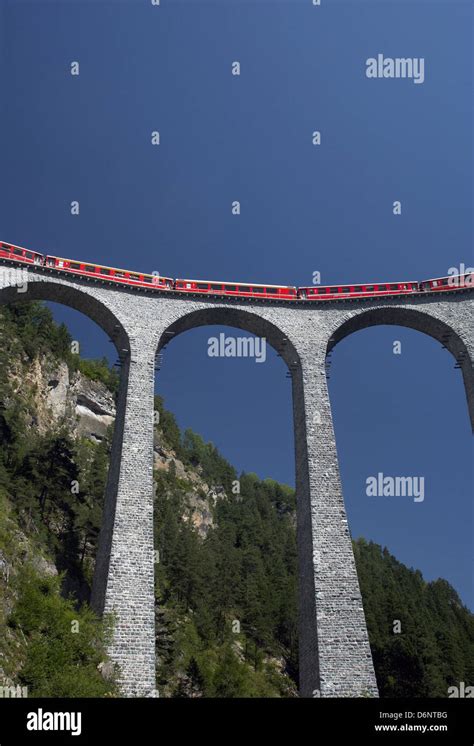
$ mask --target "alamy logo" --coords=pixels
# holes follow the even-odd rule
[[[366,495],[380,497],[386,496],[407,497],[413,497],[414,502],[420,502],[424,501],[425,493],[424,489],[425,485],[425,477],[409,477],[399,476],[395,477],[387,476],[380,472],[375,476],[369,476],[366,480]]]
[[[420,84],[424,82],[425,72],[425,62],[424,58],[396,58],[386,57],[380,52],[376,58],[368,58],[366,61],[366,78],[411,78],[415,84]]]
[[[464,263],[461,263],[459,268],[455,267],[450,267],[448,271],[448,285],[455,287],[471,287],[474,283],[474,267],[466,267]]]
[[[474,698],[474,686],[466,686],[464,682],[460,682],[459,686],[452,686],[448,688],[448,698]]]
[[[29,712],[27,715],[27,722],[26,726],[28,731],[70,731],[72,736],[76,736],[81,735],[82,730],[81,726],[82,712],[44,712],[41,707],[35,712]]]
[[[208,339],[208,357],[253,357],[258,364],[266,361],[266,339],[257,337],[226,337],[225,333],[220,333],[218,337],[212,337]]]
[[[28,686],[21,687],[18,685],[16,686],[0,686],[0,698],[28,698]]]
[[[3,278],[5,282],[5,286],[9,286],[16,287],[18,293],[25,293],[28,288],[28,271],[22,268],[21,269],[15,268],[5,269],[3,272]]]

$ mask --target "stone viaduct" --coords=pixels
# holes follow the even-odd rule
[[[0,303],[34,300],[54,301],[79,310],[99,325],[114,343],[122,363],[121,380],[104,515],[93,590],[93,605],[99,613],[114,612],[116,623],[110,654],[121,670],[120,683],[124,696],[155,696],[154,565],[153,526],[153,409],[155,356],[172,337],[194,327],[216,324],[231,326],[265,338],[284,359],[292,376],[295,441],[299,570],[300,696],[345,697],[378,695],[341,485],[326,375],[326,354],[343,338],[360,329],[379,324],[409,327],[434,337],[453,354],[462,372],[471,422],[474,429],[474,293],[467,289],[455,293],[327,302],[323,304],[281,303],[185,298],[173,292],[162,295],[53,274],[44,266],[27,270],[27,287],[21,288],[26,272],[0,263]]]

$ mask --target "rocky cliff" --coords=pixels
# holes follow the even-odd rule
[[[39,354],[31,361],[15,360],[10,367],[10,382],[13,396],[25,402],[27,414],[26,425],[42,435],[63,427],[73,439],[86,438],[96,443],[103,442],[114,423],[116,411],[114,395],[103,382],[93,380],[79,370],[71,371],[67,362],[54,360],[50,355]],[[201,537],[205,538],[210,528],[214,527],[213,510],[217,500],[227,497],[221,485],[209,485],[200,474],[200,469],[186,467],[173,449],[168,446],[158,423],[155,429],[154,456],[154,470],[164,473],[171,472],[187,484],[183,521],[189,521]]]
[[[109,427],[113,424],[115,415],[115,404],[113,395],[102,382],[92,380],[79,371],[71,373],[66,362],[52,360],[50,356],[40,354],[25,365],[25,361],[17,361],[10,369],[10,380],[14,396],[28,400],[30,416],[29,425],[42,435],[51,430],[64,426],[72,437],[87,437],[97,442],[103,440]]]

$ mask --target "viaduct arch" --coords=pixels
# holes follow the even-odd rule
[[[393,325],[407,327],[425,334],[435,339],[451,353],[462,372],[471,426],[474,433],[474,354],[472,325],[473,321],[469,314],[462,318],[463,314],[451,324],[450,319],[455,316],[455,304],[459,299],[459,295],[450,299],[449,315],[437,313],[436,305],[421,310],[417,307],[405,306],[382,306],[370,308],[348,316],[332,333],[328,341],[327,352],[331,352],[342,339],[362,329],[379,325]]]
[[[153,504],[153,411],[155,355],[174,336],[193,327],[214,324],[228,325],[265,337],[284,359],[292,376],[295,439],[299,573],[300,691],[302,697],[374,696],[378,694],[343,498],[326,377],[326,354],[347,335],[374,324],[404,325],[433,336],[453,354],[462,370],[471,420],[474,424],[474,293],[470,289],[447,295],[326,302],[322,305],[248,303],[213,299],[184,299],[177,294],[157,295],[50,274],[45,267],[29,269],[25,293],[17,293],[25,272],[0,264],[0,303],[39,299],[62,303],[83,312],[102,327],[116,345],[122,364],[115,430],[92,599],[95,610],[115,615],[114,637],[110,647],[111,659],[121,667],[120,686],[125,696],[155,696]]]

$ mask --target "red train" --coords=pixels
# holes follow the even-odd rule
[[[73,274],[103,282],[139,287],[157,291],[172,291],[190,296],[204,295],[275,300],[321,301],[339,299],[402,295],[424,292],[452,291],[474,287],[474,273],[471,272],[423,281],[419,281],[323,286],[300,287],[246,283],[238,283],[185,279],[175,279],[155,274],[148,274],[104,266],[93,263],[47,255],[0,241],[0,259],[32,265],[43,266],[55,272]]]
[[[382,283],[355,285],[327,286],[315,286],[300,288],[298,290],[300,298],[308,300],[327,300],[344,297],[371,297],[375,295],[386,295],[403,294],[416,292],[420,292],[418,281],[411,281],[409,282]]]
[[[296,287],[240,283],[230,283],[219,281],[212,281],[190,280],[176,279],[174,286],[176,291],[194,294],[213,294],[240,297],[266,299],[288,300],[297,299],[297,291]]]

